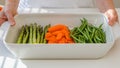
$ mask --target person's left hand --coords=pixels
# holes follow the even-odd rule
[[[108,18],[109,22],[109,26],[110,24],[111,26],[115,24],[118,20],[118,15],[115,9],[108,9],[105,13],[105,14]]]

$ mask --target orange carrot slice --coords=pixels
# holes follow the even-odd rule
[[[66,39],[64,37],[58,42],[61,43],[66,43]]]
[[[54,26],[53,26],[48,29],[49,33],[50,32],[58,31],[63,29],[67,29],[65,25],[59,24]]]
[[[49,32],[45,34],[45,38],[49,38],[49,37],[53,36],[52,33]]]
[[[62,32],[58,34],[57,33],[56,40],[61,40],[63,36],[64,36]]]
[[[51,33],[54,35],[59,35],[57,34],[62,33],[62,31],[55,31]]]

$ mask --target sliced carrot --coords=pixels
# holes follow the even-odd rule
[[[58,43],[58,41],[57,41],[55,36],[53,36],[48,39],[48,43]]]
[[[70,41],[71,41],[70,35],[66,33],[65,36],[66,39]]]
[[[64,36],[62,32],[58,34],[57,33],[56,39],[57,41],[62,39],[63,35]]]
[[[58,30],[66,29],[66,26],[62,24],[58,24],[58,25],[53,26],[48,29],[49,32],[60,31]]]
[[[67,43],[74,43],[74,41],[67,41]]]
[[[45,34],[45,38],[49,38],[49,37],[53,36],[52,33],[49,32]]]
[[[51,37],[45,39],[47,40],[50,41],[48,40],[55,41],[56,41],[56,37],[55,36],[51,36]]]
[[[70,34],[69,30],[67,29],[68,30],[62,29],[64,30],[60,30],[65,34]]]
[[[51,33],[54,35],[59,35],[57,34],[62,33],[62,31],[55,31]]]
[[[45,37],[49,44],[50,43],[74,43],[71,37],[70,36],[70,32],[67,26],[66,26],[62,24],[58,24],[58,25],[53,26],[49,28],[47,33],[46,33]]]
[[[61,43],[66,43],[66,39],[64,37],[58,42]]]
[[[53,41],[48,41],[49,44],[54,43],[56,42]]]
[[[64,35],[67,40],[71,40],[70,36],[70,32],[65,30],[63,30],[61,31],[65,34]]]

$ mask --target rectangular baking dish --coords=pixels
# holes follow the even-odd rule
[[[100,58],[106,55],[113,45],[114,44],[114,40],[113,33],[111,28],[108,24],[106,17],[102,14],[92,14],[74,13],[38,13],[34,14],[19,14],[16,16],[15,17],[16,25],[12,27],[10,27],[6,33],[4,41],[5,45],[14,53],[16,57],[23,59],[95,59]],[[22,25],[28,24],[28,25],[32,23],[36,23],[41,25],[44,26],[48,24],[54,25],[57,24],[64,24],[70,28],[72,28],[81,24],[80,19],[83,19],[81,18],[85,18],[89,21],[88,22],[96,26],[99,26],[102,22],[103,24],[103,28],[105,32],[106,36],[106,43],[95,43],[97,44],[91,43],[84,43],[66,44],[16,44],[16,41],[19,33],[19,29],[20,29]]]

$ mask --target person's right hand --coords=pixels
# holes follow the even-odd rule
[[[17,13],[18,3],[19,5],[19,0],[6,0],[5,5],[3,9],[0,13],[0,24],[1,26],[4,22],[8,20],[9,21],[11,25],[15,25],[15,22],[14,17]]]
[[[6,21],[8,20],[9,21],[11,25],[15,25],[14,15],[18,12],[11,10],[13,9],[4,8],[0,13],[0,25],[1,25]]]

